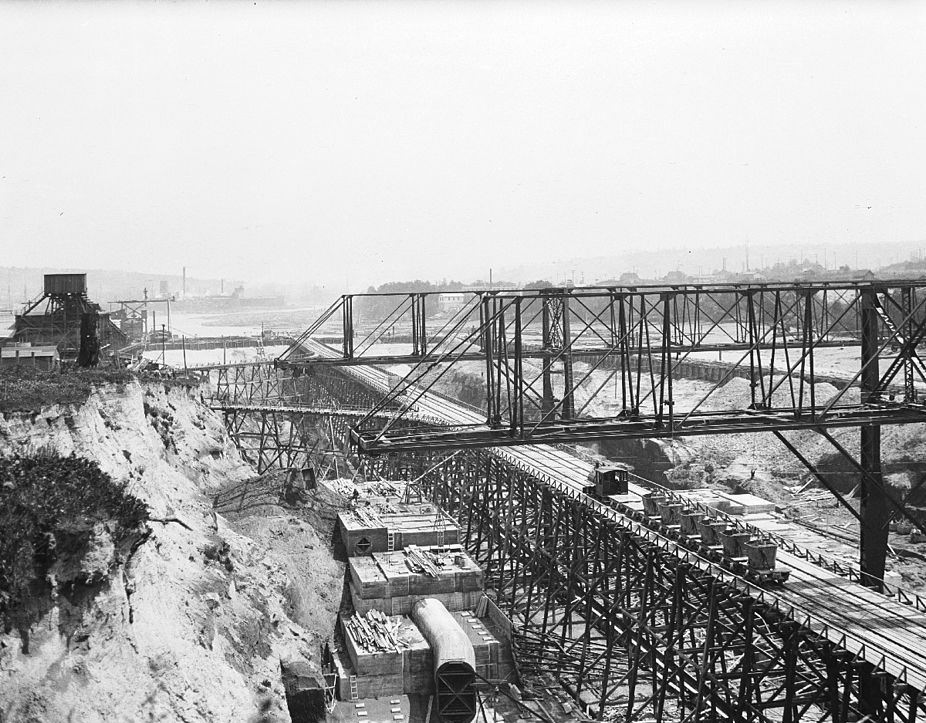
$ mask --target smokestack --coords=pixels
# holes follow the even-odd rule
[[[183,266],[182,279],[182,294],[185,299],[186,297],[186,268],[187,267]]]

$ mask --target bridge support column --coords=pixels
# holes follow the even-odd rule
[[[881,466],[881,424],[870,424],[860,428],[860,566],[863,584],[880,590],[883,583],[887,550],[889,514],[887,500],[883,490],[883,478]],[[880,379],[879,360],[879,330],[875,290],[865,290],[861,297],[861,402],[876,401]]]
[[[570,327],[570,309],[568,296],[550,293],[545,293],[542,309],[542,339],[543,357],[542,381],[543,389],[542,412],[546,421],[554,421],[554,417],[571,420],[575,415],[575,407],[573,387],[572,337]],[[552,364],[561,362],[563,371],[563,397],[561,401],[557,401],[554,396]],[[559,413],[546,417],[559,406]]]

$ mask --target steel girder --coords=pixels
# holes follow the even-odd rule
[[[450,422],[440,434],[407,435],[400,422],[388,424],[388,431],[369,420],[357,425],[361,450],[372,452],[439,446],[488,446],[596,439],[605,436],[655,436],[796,429],[817,426],[852,426],[924,420],[918,396],[926,387],[926,373],[916,348],[926,334],[926,283],[893,285],[886,283],[822,289],[814,286],[595,292],[582,290],[547,292],[534,295],[486,295],[481,301],[478,326],[443,354],[430,350],[383,401],[384,405],[399,403],[411,410],[453,365],[481,354],[485,361],[486,416],[484,425]],[[706,349],[736,352],[710,390],[699,401],[680,406],[672,389],[690,362],[705,363]],[[856,373],[850,371],[838,391],[821,398],[818,384],[833,377],[818,373],[820,351],[832,344],[864,347]],[[715,393],[735,375],[749,379],[749,400],[738,409],[721,409]],[[615,397],[605,413],[592,411],[601,391],[613,383]],[[575,356],[588,360],[581,372],[573,370]],[[877,368],[881,359],[889,363],[883,373]],[[854,387],[864,387],[861,400]]]
[[[715,304],[717,299],[737,293],[755,294],[759,299],[751,316],[746,302],[729,308],[730,333],[722,341],[730,346],[748,337],[751,323],[763,330],[769,323],[767,300],[776,295],[811,295],[817,308],[811,323],[821,329],[840,312],[845,298],[866,289],[888,287],[898,298],[904,290],[916,290],[924,285],[921,280],[893,280],[875,282],[818,282],[726,284],[664,284],[543,289],[538,291],[486,289],[452,292],[460,298],[448,306],[444,302],[445,292],[417,292],[350,294],[339,297],[305,331],[279,359],[298,364],[340,364],[409,362],[450,353],[454,345],[480,321],[480,309],[486,299],[513,297],[554,300],[568,306],[571,299],[637,294],[655,298],[664,294],[671,295],[674,314],[672,328],[677,347],[693,345],[707,351],[712,349],[703,332],[710,332],[721,311]],[[333,344],[340,352],[335,359],[306,356],[303,345],[310,338]],[[837,343],[857,343],[858,329],[844,324],[837,328],[842,337]],[[800,333],[805,320],[789,312],[785,320],[795,333]],[[617,317],[610,321],[598,319],[595,328],[618,327]],[[534,319],[538,333],[534,353],[541,355],[546,351],[540,344],[539,319]],[[394,346],[388,353],[377,353],[376,346],[386,343]],[[602,334],[603,346],[608,346],[607,335]],[[584,316],[582,300],[577,313]],[[477,350],[472,357],[484,357]],[[565,316],[567,323],[575,314]],[[834,340],[821,340],[822,345]],[[555,324],[549,328],[555,333]]]

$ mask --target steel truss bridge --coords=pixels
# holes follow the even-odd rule
[[[880,465],[880,425],[925,421],[918,400],[926,380],[917,347],[926,333],[924,282],[548,290],[534,293],[482,292],[456,310],[448,310],[438,334],[427,338],[428,294],[398,298],[399,314],[364,320],[366,337],[356,344],[355,308],[383,299],[343,297],[276,364],[224,372],[226,414],[259,398],[260,414],[276,408],[291,421],[330,409],[342,410],[331,438],[349,434],[372,474],[416,477],[462,523],[468,545],[485,568],[512,618],[522,666],[555,673],[566,689],[595,712],[620,708],[631,717],[672,711],[684,720],[915,720],[926,711],[926,617],[920,611],[788,553],[778,553],[793,574],[783,589],[763,590],[643,523],[580,494],[590,466],[550,443],[623,436],[665,437],[728,432],[772,432],[828,486],[787,432],[810,428],[851,461],[862,485],[860,512],[861,529],[861,580],[880,586],[889,516],[909,514],[883,483]],[[672,389],[687,361],[703,359],[705,354],[725,355],[725,371],[701,401],[679,409]],[[477,361],[485,379],[485,407],[470,408],[435,392],[436,383],[449,369]],[[857,368],[843,373],[845,385],[824,395],[816,385],[827,372],[827,348],[857,349]],[[711,396],[735,375],[749,379],[750,400],[745,409],[712,409]],[[619,391],[619,406],[605,418],[588,417],[595,394],[610,383]],[[858,461],[828,430],[842,425],[862,428]],[[341,348],[332,348],[330,322],[340,311]],[[374,365],[409,364],[401,376]],[[278,436],[269,446],[288,447]]]

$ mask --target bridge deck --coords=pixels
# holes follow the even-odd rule
[[[588,497],[586,502],[636,535],[647,538],[691,563],[770,604],[776,604],[793,618],[839,646],[921,691],[926,691],[926,615],[787,552],[779,551],[780,566],[790,571],[790,578],[784,585],[771,591],[748,582],[619,512]],[[540,444],[520,447],[493,448],[495,454],[572,496],[580,496],[592,466],[565,450],[548,445]],[[428,417],[441,419],[451,424],[480,424],[485,422],[483,413],[427,391],[416,403],[418,412]],[[360,381],[384,392],[390,389],[390,375],[382,369],[356,366],[344,369]],[[337,351],[316,342],[308,342],[318,355],[336,355]],[[641,495],[646,489],[633,485],[631,490]]]

